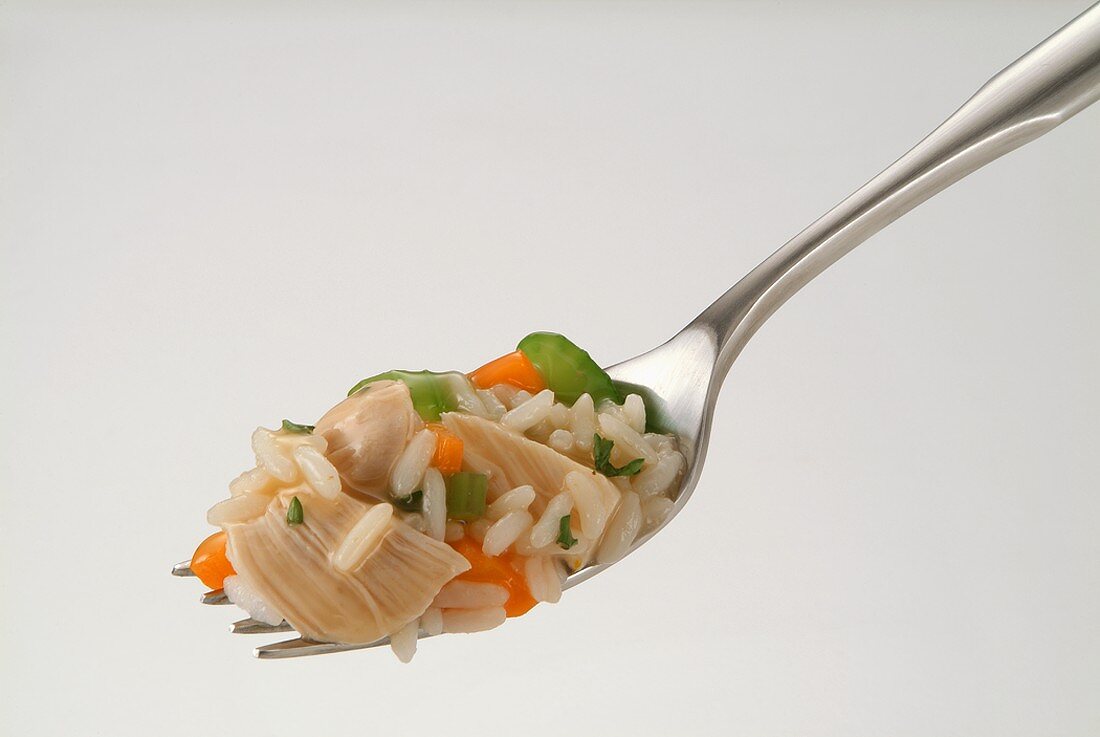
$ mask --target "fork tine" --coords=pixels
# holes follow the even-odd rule
[[[172,575],[182,577],[191,577],[196,576],[190,567],[191,563],[190,559],[176,564],[172,569]]]
[[[238,634],[262,634],[293,631],[293,627],[284,621],[277,625],[272,625],[250,618],[246,618],[233,623],[230,628],[231,633]]]
[[[217,590],[207,591],[201,596],[200,601],[202,604],[211,605],[226,605],[231,604],[223,589],[215,589]]]
[[[270,644],[255,648],[254,653],[255,657],[262,659],[278,659],[327,654],[378,647],[389,644],[389,637],[385,637],[370,643],[362,644],[345,644],[316,642],[300,638]]]

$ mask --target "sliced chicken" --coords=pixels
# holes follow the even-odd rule
[[[372,515],[382,519],[385,526],[345,573],[333,566],[332,557],[368,512],[377,507],[343,493],[330,500],[299,487],[278,492],[263,514],[245,523],[226,525],[228,540],[227,554],[235,570],[249,590],[281,614],[305,638],[324,642],[363,643],[377,640],[421,616],[447,582],[470,567],[468,561],[454,549],[423,534],[390,515]],[[290,526],[286,520],[288,502],[296,494],[304,508],[304,523]]]
[[[423,424],[413,407],[408,387],[404,383],[395,381],[377,381],[336,405],[317,422],[315,432],[327,441],[327,457],[337,469],[346,490],[358,492],[383,500],[387,500],[386,486],[392,467],[413,436]]]
[[[571,492],[583,497],[583,504],[577,504],[591,510],[602,520],[609,519],[620,500],[621,492],[607,477],[543,444],[530,439],[497,423],[474,416],[456,413],[444,413],[442,417],[443,424],[463,441],[466,452],[466,462],[473,471],[489,474],[491,486],[500,489],[510,489],[526,484],[532,485],[544,502],[566,489],[566,476],[578,472],[577,483],[568,485]],[[537,505],[537,512],[544,508],[544,503]]]

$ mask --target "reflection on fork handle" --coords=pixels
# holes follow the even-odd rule
[[[795,292],[866,239],[929,198],[988,163],[1041,136],[1100,99],[1100,1],[990,80],[949,118],[910,151],[775,252],[703,312],[687,329],[712,332],[719,349],[714,378],[720,380],[757,328]]]

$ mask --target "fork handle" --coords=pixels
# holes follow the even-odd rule
[[[910,151],[775,252],[703,312],[687,329],[711,331],[718,347],[716,378],[721,378],[757,328],[795,292],[866,239],[935,194],[993,160],[1045,134],[1100,98],[1100,2],[1096,3],[986,83],[964,105]]]

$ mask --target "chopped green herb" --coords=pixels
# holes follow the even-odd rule
[[[286,520],[288,525],[298,525],[304,523],[304,509],[298,497],[294,496],[288,506]]]
[[[595,469],[607,477],[624,476],[631,476],[639,473],[644,463],[644,459],[640,458],[635,459],[617,469],[609,460],[615,441],[604,439],[598,433],[594,435],[593,450]]]
[[[295,434],[312,434],[316,426],[295,423],[285,419],[282,422],[282,431]]]
[[[566,515],[560,518],[559,527],[559,534],[557,540],[558,545],[564,549],[568,550],[577,544],[578,540],[573,537],[570,526],[571,522],[571,515]]]
[[[483,515],[486,508],[486,498],[488,483],[488,477],[484,474],[480,474],[468,472],[459,472],[454,474],[446,480],[446,504],[448,518],[466,521],[471,521]]]
[[[422,507],[423,494],[423,490],[417,490],[407,497],[394,499],[393,504],[399,509],[410,512],[420,511]]]

